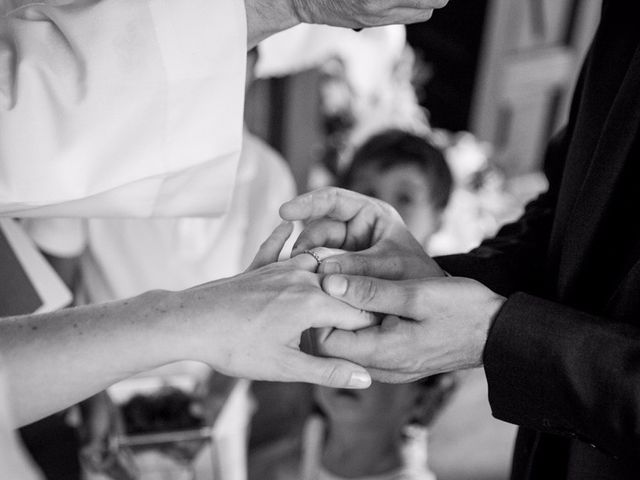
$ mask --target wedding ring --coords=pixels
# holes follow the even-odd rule
[[[318,267],[321,265],[322,261],[321,257],[315,251],[311,250],[306,250],[301,253],[306,254],[308,254],[312,256],[316,261],[318,265]]]

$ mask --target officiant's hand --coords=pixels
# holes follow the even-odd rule
[[[180,330],[190,332],[178,346],[181,358],[202,360],[217,370],[228,375],[261,380],[307,382],[342,388],[366,388],[371,382],[366,370],[358,365],[342,359],[319,358],[300,351],[301,336],[307,329],[329,327],[352,330],[372,325],[374,321],[373,315],[353,307],[324,293],[321,287],[320,276],[314,273],[319,262],[311,255],[303,254],[284,262],[274,263],[282,246],[291,232],[291,227],[286,224],[279,227],[263,245],[252,267],[259,267],[234,277],[199,286],[183,292],[176,292],[176,301],[189,306],[180,322]],[[173,311],[181,312],[180,307],[173,304]],[[207,310],[216,314],[206,315]]]
[[[284,204],[279,211],[284,220],[300,220],[306,222],[305,228],[294,245],[292,255],[317,247],[341,248],[350,252],[324,260],[318,270],[322,274],[343,273],[355,275],[364,275],[386,279],[407,279],[443,276],[444,272],[425,252],[423,248],[411,234],[396,211],[387,203],[351,191],[335,188],[323,188],[298,197]]]
[[[342,27],[361,28],[397,24],[409,24],[427,21],[432,15],[434,10],[445,6],[449,0],[287,0],[244,0],[247,20],[248,44],[250,48],[268,36],[301,23],[321,24]]]
[[[361,28],[393,24],[407,24],[427,21],[432,16],[434,9],[443,8],[449,0],[344,0],[340,1],[330,0],[290,0],[293,8],[301,22],[306,23],[325,24],[343,27]]]

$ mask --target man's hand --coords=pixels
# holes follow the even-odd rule
[[[381,324],[351,332],[333,330],[327,335],[315,342],[320,354],[331,357],[345,358],[367,367],[375,380],[391,383],[405,383],[435,374],[482,365],[482,355],[491,323],[505,300],[478,282],[468,279],[450,277],[405,281],[389,281],[357,276],[331,275],[324,278],[323,287],[329,294],[358,308],[387,314]]]
[[[406,24],[423,22],[431,17],[434,9],[444,7],[449,0],[245,0],[248,31],[248,45],[249,49],[267,37],[301,23],[322,24],[343,27],[360,28],[396,24]]]
[[[410,279],[444,275],[443,271],[428,255],[407,229],[399,215],[392,207],[384,202],[351,191],[335,188],[324,188],[298,197],[281,206],[280,213],[285,220],[300,220],[308,222],[294,245],[292,255],[317,247],[339,248],[352,252],[332,257],[322,262],[318,272],[325,274],[334,273],[345,273],[355,275],[364,275],[388,279]]]

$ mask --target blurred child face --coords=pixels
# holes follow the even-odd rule
[[[349,426],[356,434],[360,428],[369,431],[373,428],[382,435],[389,435],[401,431],[417,413],[420,398],[423,394],[423,387],[416,384],[386,384],[374,382],[367,390],[334,389],[326,387],[315,387],[315,398],[321,408],[327,416],[329,422]]]
[[[395,165],[385,169],[380,168],[379,162],[374,161],[367,165],[362,167],[353,173],[351,184],[347,188],[366,195],[385,201],[391,205],[398,211],[408,228],[418,241],[425,245],[431,237],[440,227],[441,213],[433,206],[429,189],[429,183],[423,171],[417,166],[410,163]]]

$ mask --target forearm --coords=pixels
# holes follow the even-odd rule
[[[179,325],[170,318],[172,293],[164,292],[150,292],[128,300],[62,310],[48,314],[5,318],[0,320],[0,350],[4,357],[10,385],[11,398],[19,424],[24,424],[78,402],[128,376],[178,359]]]
[[[581,312],[560,304],[523,294],[516,294],[505,303],[491,328],[484,354],[484,362],[488,380],[490,401],[494,415],[499,419],[537,430],[576,438],[594,445],[607,452],[623,456],[636,454],[640,449],[640,331],[637,326]]]

